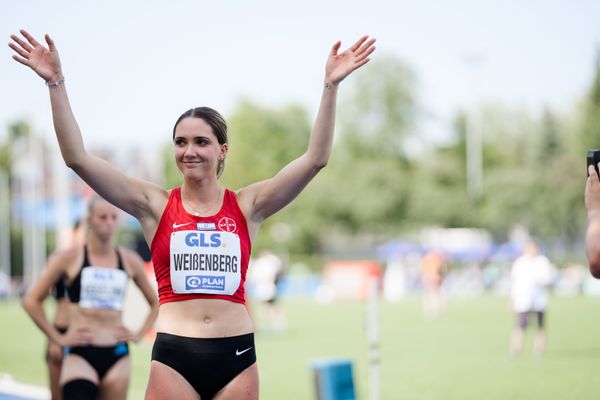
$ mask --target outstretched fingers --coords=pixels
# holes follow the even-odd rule
[[[13,34],[9,37],[15,42],[24,50],[29,53],[30,53],[33,51],[33,47],[31,47],[28,43],[24,41],[16,35]],[[11,46],[13,49],[15,48]]]
[[[29,59],[29,55],[30,53],[17,46],[13,43],[9,43],[9,47],[15,51],[17,53],[24,59]]]
[[[18,54],[11,57],[16,61],[24,65],[29,66],[29,61],[30,55],[34,49],[31,45],[13,33],[10,37],[13,41],[8,44],[10,48]],[[21,33],[26,32],[22,30]],[[27,35],[31,37],[28,33]]]
[[[330,54],[333,56],[335,56],[337,55],[339,50],[341,46],[341,41],[338,40],[332,47]]]
[[[361,56],[365,53],[368,53],[365,55],[371,54],[374,49],[373,44],[374,44],[376,40],[375,38],[372,38],[355,51],[356,56]]]
[[[376,48],[373,44],[375,43],[376,39],[372,38],[365,42],[363,39],[362,44],[357,50],[353,52],[355,57],[354,62],[353,69],[355,70],[361,67],[370,61],[369,56],[374,52]]]
[[[29,61],[20,57],[13,55],[12,58],[16,61],[26,66],[29,66]]]
[[[13,55],[12,58],[16,61],[24,65],[29,66],[29,52],[26,51],[11,42],[11,43],[8,44],[10,48],[14,50],[18,55]]]
[[[370,61],[370,58],[366,58],[362,60],[355,63],[354,67],[354,71],[355,70],[361,67]]]
[[[354,52],[361,47],[362,44],[367,40],[369,36],[367,35],[365,35],[359,39],[350,49],[353,53]]]
[[[55,51],[56,49],[54,41],[52,40],[48,34],[45,34],[45,40],[48,45],[49,50],[51,51]]]
[[[34,47],[40,46],[40,43],[24,29],[21,29],[20,32],[27,40],[30,44]]]
[[[376,47],[374,46],[370,46],[363,51],[359,53],[355,54],[357,64],[359,62],[360,62],[369,57],[369,55],[373,53],[375,51]]]

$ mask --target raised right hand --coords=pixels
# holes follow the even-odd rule
[[[12,42],[9,43],[9,47],[13,49],[18,55],[12,55],[13,59],[20,63],[29,67],[47,82],[55,82],[63,78],[60,60],[57,50],[52,39],[46,33],[45,38],[48,48],[45,47],[41,44],[25,30],[20,30],[21,35],[27,40],[25,41],[16,35],[11,35]]]

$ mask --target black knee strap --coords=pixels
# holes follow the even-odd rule
[[[91,381],[83,379],[77,379],[66,382],[62,387],[63,400],[78,400],[89,399],[91,400],[96,399],[98,392],[98,386]]]

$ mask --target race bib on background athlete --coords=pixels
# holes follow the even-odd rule
[[[125,271],[118,269],[89,266],[83,269],[81,273],[81,289],[79,306],[86,308],[105,308],[119,310],[123,309],[123,301],[128,281],[128,277]]]
[[[172,233],[170,244],[170,271],[171,283],[174,293],[183,294],[216,294],[233,295],[238,289],[241,279],[241,251],[239,237],[234,232],[214,231],[178,231]]]

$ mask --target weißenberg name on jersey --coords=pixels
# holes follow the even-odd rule
[[[225,254],[184,253],[179,253],[177,254],[173,254],[173,259],[175,271],[203,271],[226,272],[238,273],[239,263],[238,257]]]

